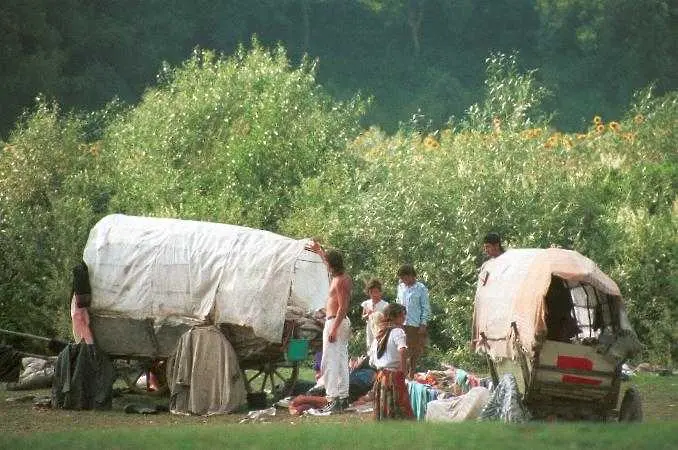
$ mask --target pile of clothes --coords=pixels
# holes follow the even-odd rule
[[[15,382],[9,382],[6,387],[7,390],[30,390],[50,388],[52,385],[57,357],[47,357],[43,358],[33,357],[25,357],[21,359],[21,365],[22,369],[18,377]]]
[[[446,366],[445,370],[430,370],[424,373],[416,373],[414,377],[414,381],[431,387],[437,390],[444,396],[457,396],[469,392],[472,388],[484,385],[486,388],[490,381],[486,378],[480,378],[476,375],[459,368],[452,366]]]

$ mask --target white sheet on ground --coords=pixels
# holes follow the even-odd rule
[[[484,387],[474,387],[468,393],[455,397],[428,402],[425,419],[426,421],[447,422],[459,422],[469,420],[474,420],[479,417],[480,413],[490,397],[490,391]]]

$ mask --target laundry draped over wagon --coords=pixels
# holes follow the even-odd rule
[[[185,414],[208,415],[226,413],[236,410],[246,403],[246,394],[245,385],[235,352],[220,330],[212,325],[205,327],[195,327],[183,335],[179,341],[175,355],[171,358],[168,373],[168,379],[170,390],[170,412],[177,414]]]

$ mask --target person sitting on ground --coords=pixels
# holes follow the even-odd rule
[[[365,293],[370,297],[361,303],[362,311],[362,317],[366,322],[366,348],[368,352],[370,348],[374,337],[373,329],[374,327],[373,317],[373,313],[384,310],[388,304],[387,302],[382,299],[382,284],[380,280],[372,277],[366,284]]]
[[[384,317],[378,334],[373,344],[374,348],[372,354],[372,365],[377,368],[377,373],[373,388],[374,404],[374,420],[397,419],[413,419],[414,415],[411,405],[405,379],[407,371],[407,342],[404,328],[406,308],[396,302],[388,305],[384,312]]]
[[[365,355],[357,358],[351,358],[348,363],[350,371],[349,378],[349,383],[348,404],[352,403],[361,397],[365,395],[370,391],[374,381],[376,371],[369,365],[369,360]],[[326,396],[325,387],[321,379],[318,379],[316,385],[306,391],[305,396]]]

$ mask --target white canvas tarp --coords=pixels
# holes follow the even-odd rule
[[[151,320],[157,325],[166,322],[194,325],[202,323],[226,323],[251,327],[255,335],[274,343],[281,341],[287,305],[297,306],[309,311],[323,307],[329,287],[328,272],[319,255],[304,249],[310,240],[296,240],[265,231],[230,225],[174,219],[137,217],[116,214],[104,217],[90,232],[83,258],[89,269],[92,297],[91,316],[115,316],[138,321]]]
[[[494,357],[513,357],[513,350],[510,344],[511,322],[515,321],[520,333],[520,339],[524,349],[531,350],[535,340],[535,336],[546,331],[544,299],[549,288],[552,274],[567,281],[588,284],[604,294],[621,298],[620,291],[616,283],[600,270],[593,261],[574,251],[555,248],[548,249],[520,249],[510,250],[497,257],[486,262],[481,269],[476,292],[474,313],[473,338],[477,349],[481,340],[480,333],[484,333],[487,339],[484,351],[488,351]]]

